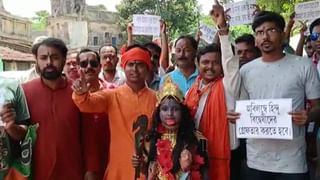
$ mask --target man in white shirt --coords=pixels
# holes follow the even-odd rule
[[[247,164],[249,168],[246,180],[303,180],[307,179],[306,147],[305,136],[305,125],[307,121],[307,113],[305,109],[305,99],[309,100],[312,107],[320,103],[320,84],[319,77],[315,68],[310,61],[307,61],[301,57],[287,54],[283,54],[283,49],[282,44],[284,33],[285,22],[282,16],[276,13],[267,11],[263,11],[255,16],[252,26],[256,40],[256,44],[261,51],[262,57],[256,59],[244,65],[240,70],[241,80],[241,90],[240,99],[270,99],[291,98],[293,103],[292,112],[287,112],[292,116],[293,126],[293,140],[259,139],[247,139]],[[240,114],[235,112],[228,112],[228,119],[233,122],[240,117]]]

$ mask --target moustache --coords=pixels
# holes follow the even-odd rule
[[[262,44],[272,43],[270,41],[266,40],[267,41],[264,41],[260,44],[264,45]]]
[[[187,57],[183,57],[185,56],[177,58],[177,60],[183,60],[187,59]]]
[[[53,66],[48,66],[44,68],[44,71],[46,71],[50,69],[51,69],[55,71],[57,71],[57,68]]]
[[[93,73],[97,72],[93,69],[90,68],[86,70],[85,73]]]

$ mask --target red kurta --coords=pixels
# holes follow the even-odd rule
[[[73,102],[71,97],[72,91],[70,87],[70,83],[66,81],[61,82],[59,88],[55,90],[48,88],[39,78],[23,84],[23,88],[25,93],[32,123],[39,123],[38,133],[36,144],[33,153],[33,180],[79,180],[83,179],[83,167],[81,147],[80,138],[81,140],[80,129],[80,112]]]
[[[193,118],[199,106],[199,101],[201,97],[206,91],[210,91],[204,108],[199,126],[199,129],[208,140],[209,171],[209,175],[210,179],[217,180],[229,180],[230,176],[229,161],[230,163],[230,149],[229,130],[228,123],[226,115],[227,110],[223,83],[222,78],[208,84],[201,90],[199,90],[199,84],[201,79],[198,77],[196,81],[190,89],[186,97],[186,105],[190,108]]]
[[[103,176],[106,168],[107,162],[107,157],[109,150],[110,137],[110,133],[107,114],[105,113],[83,113],[82,118],[82,129],[83,149],[84,153],[85,171],[89,171],[97,173],[98,179],[99,180],[103,179]],[[100,90],[108,89],[108,85],[101,80],[100,83]]]

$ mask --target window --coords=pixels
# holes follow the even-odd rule
[[[93,45],[96,46],[98,45],[98,38],[99,37],[95,36],[93,38]]]
[[[69,14],[71,13],[71,2],[70,1],[66,1],[66,13]]]
[[[117,38],[116,37],[112,37],[112,44],[115,48],[117,45]]]
[[[110,41],[111,34],[109,32],[105,32],[105,36],[104,40],[105,38],[105,43],[109,43]]]
[[[108,39],[110,38],[110,33],[109,32],[105,32],[105,38]]]
[[[26,62],[17,62],[17,70],[26,70],[30,69],[30,63]]]

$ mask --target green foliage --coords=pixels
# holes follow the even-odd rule
[[[32,29],[35,30],[39,31],[44,30],[45,30],[48,24],[48,22],[49,12],[45,10],[41,10],[36,12],[36,16],[32,17]]]
[[[233,39],[235,39],[240,36],[247,33],[252,34],[253,34],[253,32],[251,28],[251,25],[237,25],[239,26],[235,26],[230,28],[231,32],[231,35]]]
[[[132,21],[132,14],[152,14],[161,16],[168,24],[169,35],[170,39],[173,39],[180,35],[185,34],[195,34],[196,31],[200,22],[210,25],[213,25],[213,23],[210,16],[201,14],[201,16],[199,12],[199,7],[196,0],[122,0],[120,4],[116,7],[120,15],[120,21],[119,23],[124,35],[126,31],[126,27],[128,22]],[[262,9],[272,11],[279,13],[284,16],[285,19],[288,20],[291,13],[293,13],[296,4],[301,2],[312,1],[310,0],[257,0],[257,3]],[[231,27],[231,34],[234,39],[244,33],[252,33],[251,26],[249,25],[239,25],[241,26]],[[144,42],[147,38],[143,37],[139,37],[136,39],[140,42]],[[223,0],[224,4],[233,1],[231,0]]]
[[[198,24],[198,20],[199,14],[198,8],[193,7],[198,7],[197,0],[122,0],[120,4],[116,7],[118,11],[120,16],[120,20],[119,24],[122,30],[122,31],[126,31],[126,27],[128,22],[132,21],[132,14],[146,14],[159,15],[166,23],[168,28],[169,34],[170,39],[176,38],[178,36],[182,34],[188,34],[196,31]]]
[[[34,23],[33,21],[32,26],[32,30],[35,31],[43,31],[47,28],[46,27],[44,24],[38,23]]]
[[[266,10],[273,11],[279,13],[285,17],[285,19],[288,19],[291,13],[293,13],[295,8],[295,5],[298,3],[310,1],[311,0],[257,0],[257,4],[262,8]]]
[[[201,14],[200,19],[200,23],[206,24],[209,25],[214,26],[213,20],[212,19],[209,15],[205,15]]]

